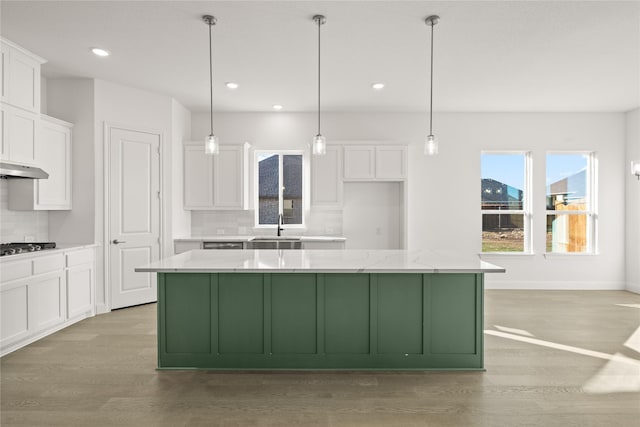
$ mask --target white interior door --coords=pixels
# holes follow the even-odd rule
[[[110,128],[109,133],[110,164],[109,177],[109,244],[110,250],[109,263],[111,298],[111,308],[114,309],[156,301],[156,275],[151,273],[135,273],[134,268],[159,259],[160,245],[160,200],[159,196],[160,184],[160,157],[159,153],[160,135],[118,128]]]

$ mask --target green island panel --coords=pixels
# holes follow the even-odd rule
[[[279,273],[281,274],[271,274],[271,352],[275,354],[312,354],[317,352],[317,311],[316,274],[304,273]]]
[[[209,353],[211,349],[211,334],[210,285],[211,275],[206,273],[194,274],[169,273],[165,274],[163,290],[165,294],[161,300],[164,307],[164,313],[162,317],[164,327],[163,340],[166,353]]]
[[[472,274],[432,274],[430,281],[430,305],[429,309],[431,314],[430,322],[431,354],[473,354],[477,353],[476,344],[476,333],[482,333],[482,331],[477,332],[476,275]]]
[[[377,286],[377,305],[378,353],[401,354],[423,354],[423,293],[422,274],[376,274]]]
[[[230,273],[219,273],[218,278],[218,294],[217,303],[218,315],[217,324],[219,341],[218,346],[220,354],[231,353],[264,353],[263,327],[263,303],[264,295],[262,274]]]
[[[368,274],[325,274],[324,279],[324,325],[325,353],[330,354],[368,354],[370,350],[370,287]]]

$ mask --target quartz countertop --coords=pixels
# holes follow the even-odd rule
[[[51,249],[47,249],[39,251],[29,252],[25,252],[18,254],[8,255],[0,257],[0,262],[6,262],[29,259],[33,258],[46,256],[53,255],[59,253],[70,252],[83,249],[90,248],[94,248],[98,246],[97,244],[85,244],[80,243],[76,244],[60,244],[56,245],[56,248]]]
[[[342,242],[346,241],[346,238],[341,236],[324,236],[302,235],[293,235],[283,234],[282,236],[260,235],[244,235],[240,236],[236,235],[226,235],[204,236],[196,237],[198,236],[175,238],[174,241],[183,242],[248,242],[257,238],[262,239],[272,237],[275,239],[280,239],[284,238],[289,239],[299,239],[303,242]]]
[[[289,272],[341,273],[498,273],[505,272],[504,268],[489,263],[480,259],[477,254],[464,255],[451,253],[417,250],[260,250],[217,251],[203,250],[194,250],[170,257],[136,268],[135,272],[240,272],[244,273]]]

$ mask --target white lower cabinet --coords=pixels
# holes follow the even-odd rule
[[[4,355],[80,320],[95,315],[94,304],[95,283],[94,276],[94,248],[81,248],[76,250],[46,254],[18,256],[18,259],[3,259],[0,265],[3,272],[0,287],[0,355]]]

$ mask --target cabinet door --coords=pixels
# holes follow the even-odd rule
[[[31,112],[9,106],[6,106],[6,112],[7,116],[6,121],[7,128],[8,149],[9,159],[14,162],[30,165],[36,164],[35,155],[36,147],[37,129],[39,122],[39,115]]]
[[[1,103],[0,108],[0,159],[5,160],[9,160],[8,134],[8,116],[7,111],[8,107]]]
[[[58,210],[71,209],[71,129],[66,126],[42,120],[36,147],[36,163],[49,174],[49,179],[35,180],[34,183],[37,187],[36,204],[36,209]]]
[[[0,100],[4,102],[8,102],[8,86],[9,64],[9,47],[2,43],[0,46],[0,96]]]
[[[371,179],[375,178],[375,146],[344,146],[344,179]]]
[[[407,175],[406,168],[406,146],[376,146],[376,168],[376,178],[381,179],[405,179]]]
[[[339,207],[342,203],[342,180],[341,176],[342,166],[342,147],[336,146],[328,146],[325,156],[312,156],[311,173],[311,203],[315,206],[330,206]]]
[[[70,319],[78,315],[93,311],[93,271],[92,264],[81,265],[67,269],[67,285],[66,289],[67,295],[67,319]]]
[[[215,208],[228,209],[244,209],[244,151],[243,146],[221,146],[218,154],[214,159],[214,204]]]
[[[184,209],[212,209],[214,204],[213,193],[213,157],[205,154],[203,144],[195,145],[184,145]]]
[[[0,349],[4,350],[7,345],[27,336],[29,332],[28,311],[27,304],[28,300],[26,283],[18,286],[8,287],[3,288],[0,292]]]
[[[28,307],[29,329],[30,333],[38,332],[61,323],[65,321],[65,303],[66,295],[65,288],[63,284],[64,278],[62,272],[54,276],[50,276],[36,279],[28,285]]]
[[[40,61],[29,55],[21,51],[14,48],[10,48],[10,57],[8,63],[8,102],[13,105],[35,113],[40,113],[40,87],[41,83],[40,78]]]

